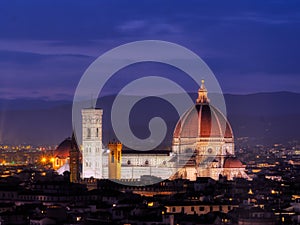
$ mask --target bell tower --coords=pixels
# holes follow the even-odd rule
[[[71,141],[70,158],[70,181],[74,183],[75,183],[79,182],[80,178],[80,168],[79,166],[80,162],[79,157],[80,159],[80,151],[76,142],[75,136],[73,132]]]
[[[93,177],[98,179],[103,178],[102,163],[102,121],[103,109],[91,108],[89,109],[82,109],[82,148],[82,178],[89,178]]]

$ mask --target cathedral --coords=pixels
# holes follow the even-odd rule
[[[233,177],[247,177],[244,171],[244,167],[240,161],[234,156],[234,138],[232,129],[226,117],[216,108],[211,104],[208,95],[207,90],[204,84],[204,80],[202,80],[202,84],[198,92],[198,97],[196,100],[196,104],[185,113],[178,122],[174,131],[172,149],[176,155],[185,155],[185,151],[191,150],[192,153],[188,155],[189,159],[176,174],[179,177],[194,180],[198,177],[210,177],[216,180],[219,178],[219,175],[225,175],[229,179],[233,179]]]
[[[203,80],[201,86],[198,91],[198,97],[195,102],[195,105],[188,110],[181,117],[177,123],[173,134],[172,151],[162,150],[141,151],[129,150],[122,150],[122,144],[117,142],[110,142],[106,150],[102,145],[102,109],[82,109],[82,138],[83,142],[80,152],[74,137],[63,142],[59,146],[55,152],[53,166],[60,174],[65,170],[71,171],[71,179],[75,180],[87,178],[122,180],[139,180],[143,177],[148,176],[160,179],[175,179],[179,178],[192,180],[196,180],[197,177],[210,177],[218,181],[220,175],[225,176],[230,180],[236,177],[250,179],[245,172],[245,167],[240,160],[235,157],[234,148],[234,138],[232,129],[226,117],[215,107],[209,102],[208,93]]]

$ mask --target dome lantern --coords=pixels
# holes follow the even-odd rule
[[[198,91],[198,97],[196,101],[196,103],[209,103],[209,98],[208,100],[207,93],[208,93],[206,88],[204,84],[204,80],[202,80],[201,83],[201,85]]]

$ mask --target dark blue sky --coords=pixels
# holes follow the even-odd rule
[[[174,42],[182,45],[192,50],[202,58],[214,72],[222,88],[225,93],[246,93],[284,91],[300,92],[300,2],[283,0],[265,1],[257,0],[239,1],[176,1],[172,0],[126,1],[106,1],[28,0],[2,0],[0,4],[0,98],[20,98],[71,99],[81,76],[90,63],[98,56],[110,49],[126,42],[148,39],[156,39]],[[108,83],[108,92],[114,92],[114,85],[110,87]],[[140,74],[144,72],[142,68]]]

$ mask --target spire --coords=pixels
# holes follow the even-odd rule
[[[200,89],[199,87],[198,93],[198,97],[196,101],[196,103],[209,103],[209,100],[207,96],[207,90],[204,84],[204,80],[202,78]]]

